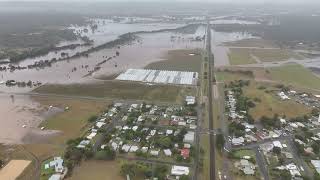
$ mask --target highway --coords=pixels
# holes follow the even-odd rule
[[[212,92],[213,94],[212,88],[213,84],[211,83],[214,81],[213,76],[212,70],[214,65],[214,59],[213,55],[211,51],[211,33],[209,21],[208,20],[207,29],[206,49],[207,50],[209,66],[208,73],[208,111],[209,123],[209,127],[210,131],[213,131],[214,129],[213,118],[213,103]],[[215,139],[214,134],[211,133],[209,137],[210,145],[210,180],[214,180],[216,179],[215,162]]]

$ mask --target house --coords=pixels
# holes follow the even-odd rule
[[[165,155],[168,156],[172,156],[172,153],[170,149],[165,149],[163,150]]]
[[[180,155],[185,159],[189,158],[190,156],[190,149],[184,148],[180,150]]]
[[[97,122],[96,125],[96,127],[100,128],[106,124],[107,123],[101,122]]]
[[[290,123],[290,126],[294,128],[298,128],[298,125],[295,123]]]
[[[170,135],[173,134],[173,130],[167,130],[166,133],[166,135]]]
[[[97,134],[97,132],[92,132],[91,134],[86,137],[86,138],[90,140],[94,138]]]
[[[280,141],[273,141],[274,148],[275,147],[277,147],[282,149],[283,147]]]
[[[280,170],[285,170],[285,169],[289,171],[292,177],[301,176],[301,175],[296,165],[292,163],[290,164],[288,164],[284,166],[280,166],[276,168]]]
[[[120,107],[124,104],[120,103],[116,103],[115,102],[114,107]]]
[[[144,116],[139,115],[141,116],[139,116],[137,121],[140,122],[141,122],[145,120],[143,117]]]
[[[194,96],[186,96],[185,100],[188,106],[189,105],[194,105],[196,101]]]
[[[320,173],[320,160],[311,160],[311,164],[313,165],[319,175]]]
[[[133,131],[137,131],[138,127],[139,126],[133,126],[132,129]]]
[[[232,144],[232,145],[236,146],[241,145],[244,143],[244,138],[242,137],[238,137],[240,138],[232,138],[231,142]]]
[[[51,176],[50,177],[48,180],[61,180],[62,176],[61,174],[54,174]]]
[[[118,145],[117,143],[113,142],[111,144],[112,149],[115,151],[117,150],[119,146]]]
[[[180,176],[185,175],[189,175],[189,167],[181,166],[172,166],[171,173],[171,175]]]
[[[255,173],[255,167],[256,169],[255,165],[246,159],[241,159],[240,161],[236,162],[235,163],[235,168],[236,166],[239,170],[244,171],[242,172],[246,175],[254,175]]]
[[[194,142],[194,138],[195,134],[193,131],[188,131],[187,134],[185,134],[183,141],[183,142],[187,143],[191,143],[190,144]]]
[[[152,156],[158,156],[159,155],[159,151],[157,150],[151,150],[150,153]]]
[[[64,169],[63,164],[64,161],[63,160],[61,157],[54,157],[54,160],[49,162],[49,165],[52,169],[52,167],[54,168],[56,173],[62,173]]]
[[[125,152],[129,152],[130,147],[131,146],[126,144],[124,145],[123,145],[121,149]]]
[[[178,126],[186,126],[186,122],[182,121],[179,121],[178,124]]]
[[[195,128],[196,130],[197,126],[192,124],[191,125],[190,123],[189,128],[194,130]]]
[[[286,124],[286,120],[282,118],[280,118],[280,123],[282,124]]]
[[[123,116],[122,121],[126,121],[128,118],[128,116]]]
[[[139,150],[139,147],[137,146],[131,146],[131,149],[130,147],[129,152],[135,152]]]
[[[282,100],[289,100],[290,98],[283,92],[282,92],[278,93],[278,94]]]
[[[79,143],[80,144],[75,147],[82,149],[86,147],[86,146],[90,144],[90,141],[88,140],[83,140]]]
[[[149,148],[147,147],[142,147],[141,150],[144,154],[145,153],[147,152]]]

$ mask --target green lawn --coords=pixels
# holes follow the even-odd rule
[[[296,64],[291,64],[289,65],[285,65],[285,66],[269,68],[270,73],[273,80],[279,81],[285,84],[296,86],[300,88],[307,88],[315,90],[320,90],[320,78],[315,75],[308,69],[307,69],[300,65]]]
[[[40,179],[43,180],[47,180],[51,175],[55,173],[55,172],[54,168],[51,168],[45,169],[45,164],[49,164],[49,162],[53,160],[52,158],[47,160],[43,162],[42,161],[41,168]]]
[[[246,149],[242,149],[244,150],[239,150],[234,153],[234,156],[237,158],[243,158],[245,156],[249,156],[254,159],[255,159],[255,152],[252,150]]]

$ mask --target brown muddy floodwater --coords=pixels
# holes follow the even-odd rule
[[[109,75],[123,71],[129,68],[142,68],[150,63],[161,60],[164,55],[168,50],[181,49],[203,48],[205,42],[201,41],[195,41],[191,39],[204,33],[205,28],[201,27],[195,34],[179,34],[168,32],[139,34],[139,40],[127,45],[123,45],[120,49],[116,48],[108,49],[104,49],[90,54],[89,57],[83,57],[71,59],[67,61],[61,61],[53,64],[52,67],[48,67],[41,69],[33,69],[17,70],[13,72],[5,71],[0,72],[0,81],[4,81],[12,79],[18,81],[39,81],[43,83],[65,83],[86,82],[94,80],[94,77],[98,77],[102,75]],[[0,91],[9,92],[24,92],[32,90],[29,88],[18,88],[6,87],[3,83],[0,87]],[[100,70],[96,72],[91,76],[87,76],[95,67],[99,62],[106,60],[105,56],[110,57],[115,57],[100,66]],[[120,51],[120,55],[116,56],[116,51]],[[73,71],[74,67],[77,70]]]
[[[53,131],[41,131],[38,127],[41,122],[50,115],[57,112],[56,110],[52,110],[42,107],[39,103],[32,101],[29,96],[20,95],[16,95],[12,97],[7,94],[0,94],[0,112],[1,116],[0,121],[1,125],[0,128],[0,143],[9,144],[14,144],[29,143],[34,142],[29,137],[33,137],[36,139],[44,139],[48,137],[57,133]]]

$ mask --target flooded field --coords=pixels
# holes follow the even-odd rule
[[[93,44],[88,46],[79,46],[73,49],[68,49],[50,52],[46,55],[33,58],[28,58],[18,63],[21,66],[26,66],[38,61],[43,60],[50,60],[54,58],[58,59],[63,57],[60,53],[67,53],[70,57],[77,53],[85,51],[93,47],[95,47],[116,39],[121,35],[131,32],[146,31],[152,31],[164,29],[174,29],[182,26],[185,24],[163,23],[127,23],[123,22],[117,23],[107,19],[94,19],[90,25],[84,26],[75,26],[73,25],[68,28],[71,29],[78,35],[83,37],[87,37],[94,42]],[[84,42],[80,40],[74,41],[65,41],[58,44],[57,47],[60,47],[75,44],[83,44]]]
[[[92,77],[98,77],[102,75],[109,75],[123,71],[130,67],[133,68],[141,68],[152,62],[161,60],[164,55],[168,50],[177,49],[187,49],[202,48],[205,42],[200,40],[195,40],[196,37],[203,37],[205,33],[205,28],[201,25],[194,34],[183,34],[170,32],[150,33],[142,33],[138,34],[138,39],[134,42],[130,44],[121,46],[120,48],[105,49],[92,53],[87,57],[81,57],[55,63],[51,67],[17,70],[12,72],[8,71],[1,71],[0,81],[5,81],[11,79],[18,81],[39,81],[43,83],[67,83],[80,82],[92,80]],[[10,92],[15,91],[23,92],[32,90],[29,88],[18,88],[6,87],[3,83],[0,88],[1,91]],[[33,62],[28,60],[21,63],[26,65]],[[113,57],[107,61],[106,57]],[[99,69],[94,69],[99,65]],[[117,55],[117,50],[119,54]]]
[[[212,52],[214,53],[215,57],[215,64],[217,67],[226,66],[230,65],[229,60],[228,54],[229,52],[229,48],[224,46],[223,43],[228,42],[243,40],[243,39],[258,38],[248,33],[238,32],[229,33],[221,32],[217,32],[213,30],[211,30],[212,37],[211,41],[212,47]]]
[[[45,83],[61,83],[65,84],[82,82],[95,81],[99,78],[119,73],[129,68],[142,68],[151,63],[163,60],[169,50],[204,48],[204,42],[202,38],[205,34],[205,26],[199,26],[193,34],[188,33],[184,34],[182,33],[169,31],[149,33],[137,33],[138,38],[132,43],[113,48],[105,49],[90,53],[88,57],[83,56],[53,63],[51,67],[17,70],[12,72],[8,71],[0,71],[0,81],[14,80],[19,82],[23,81],[25,82],[29,81]],[[253,36],[247,33],[233,33],[213,32],[213,51],[217,56],[217,65],[228,65],[228,49],[220,46],[224,42],[236,41],[243,39],[253,38]],[[94,38],[105,37],[104,42],[117,37],[120,32],[114,33],[117,29],[121,29],[128,26],[133,26],[132,31],[160,29],[160,26],[156,26],[133,24],[116,24],[114,29],[107,32],[102,30],[96,29],[101,32],[93,35],[88,31],[87,35],[91,34],[89,38]],[[32,88],[28,88],[6,87],[3,83],[0,87],[0,91],[9,92],[27,92],[32,90]],[[37,57],[33,59],[28,59],[20,63],[20,65],[28,65],[37,61]],[[167,28],[177,26],[177,25],[170,24],[161,26],[163,28]],[[131,30],[127,29],[121,33],[123,33]],[[48,56],[56,53],[52,52]],[[79,47],[85,49],[88,47]]]
[[[41,121],[59,111],[55,109],[47,109],[43,107],[38,103],[33,101],[29,96],[24,96],[20,95],[10,96],[7,94],[0,94],[0,111],[1,117],[0,138],[0,142],[6,144],[28,143],[35,140],[34,138],[45,138],[56,133],[52,131],[42,131],[37,127]]]

